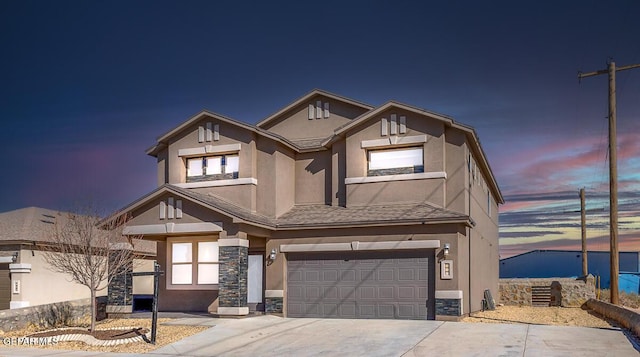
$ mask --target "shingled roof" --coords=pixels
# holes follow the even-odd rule
[[[29,207],[1,213],[0,214],[0,244],[5,243],[51,243],[52,231],[56,223],[60,223],[64,224],[69,213],[37,207]],[[134,239],[133,243],[136,251],[146,255],[156,255],[156,242]]]
[[[273,218],[258,214],[212,195],[199,193],[167,184],[166,188],[195,200],[220,212],[246,222],[260,225],[273,229],[285,229],[342,226],[346,227],[412,223],[422,223],[426,224],[439,223],[465,223],[469,221],[469,217],[463,214],[438,207],[425,203],[411,203],[347,207],[323,205],[297,205],[278,218]]]

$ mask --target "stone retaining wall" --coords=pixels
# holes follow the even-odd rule
[[[507,305],[532,306],[532,286],[549,286],[551,289],[551,301],[550,306],[574,307],[581,307],[587,300],[595,298],[595,281],[593,276],[590,275],[585,278],[533,278],[511,279],[500,279],[499,284],[500,303]]]
[[[593,299],[590,299],[584,304],[590,309],[606,317],[614,320],[621,324],[624,327],[632,331],[636,336],[640,336],[640,314],[622,307],[611,304],[610,303]]]
[[[42,327],[51,327],[70,326],[77,325],[81,320],[89,318],[91,309],[90,299],[82,299],[48,304],[8,310],[4,310],[0,311],[0,330],[5,332],[26,327],[30,325],[36,325]],[[97,306],[98,312],[96,316],[98,320],[105,318],[106,297],[97,297]]]

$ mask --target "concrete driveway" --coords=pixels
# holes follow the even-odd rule
[[[620,329],[602,329],[533,325],[464,323],[431,321],[363,320],[315,319],[288,319],[267,315],[242,319],[188,318],[174,320],[174,324],[201,324],[214,326],[200,333],[143,355],[93,352],[50,350],[30,348],[0,348],[0,356],[58,357],[67,356],[122,357],[133,356],[163,357],[174,356],[340,356],[574,356],[578,357],[627,356],[640,355],[632,343]]]
[[[274,316],[261,316],[247,319],[218,319],[220,323],[208,330],[147,354],[158,357],[167,356],[472,356],[634,356],[639,354],[622,330],[533,325],[463,323],[432,321],[360,320],[314,319],[285,319]]]

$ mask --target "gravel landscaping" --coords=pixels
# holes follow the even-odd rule
[[[615,326],[615,322],[610,322],[594,312],[580,308],[551,307],[509,306],[497,306],[496,310],[472,313],[472,316],[464,318],[462,322],[493,323],[512,323],[535,324],[550,325],[573,326],[601,328],[605,328]]]
[[[165,323],[174,320],[167,318],[159,318],[158,322],[157,337],[155,345],[145,342],[138,342],[112,346],[91,346],[81,342],[61,342],[54,344],[42,346],[38,346],[38,348],[74,350],[109,352],[145,353],[203,331],[209,327],[203,326],[166,325]],[[97,323],[97,329],[126,328],[136,328],[151,329],[151,319],[107,319]],[[12,331],[2,334],[1,338],[19,338],[28,336],[39,332],[33,327]],[[35,347],[33,346],[23,345],[17,344],[10,347]]]

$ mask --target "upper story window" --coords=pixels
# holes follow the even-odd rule
[[[186,162],[187,166],[187,182],[191,182],[226,179],[237,179],[239,170],[239,158],[238,154],[234,154],[230,155],[224,155],[188,158]]]
[[[416,173],[420,173],[424,172],[423,147],[411,147],[405,148],[379,150],[368,150],[368,176],[378,176],[404,174]]]

